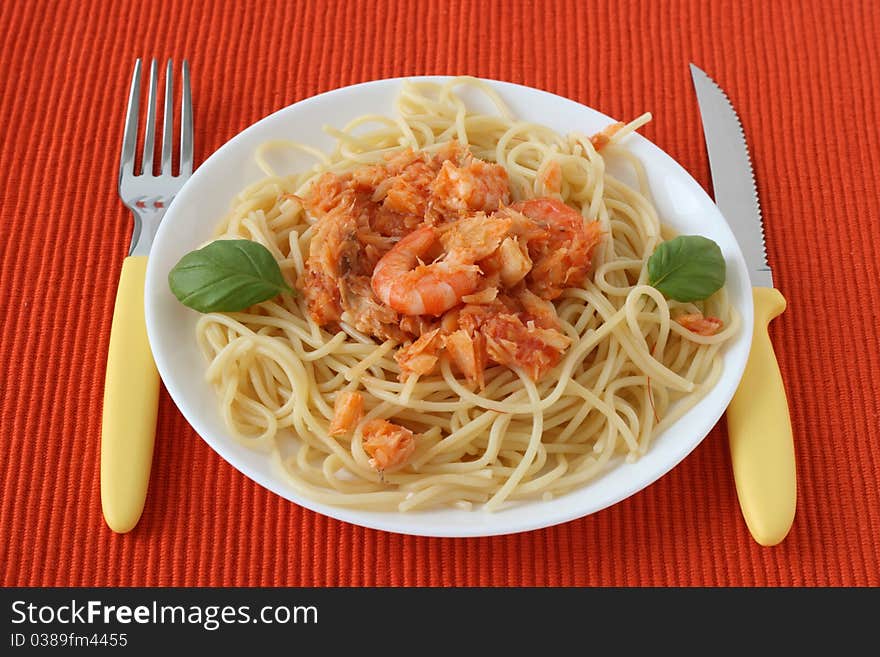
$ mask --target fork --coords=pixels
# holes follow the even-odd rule
[[[156,104],[158,81],[157,61],[151,62],[142,160],[139,173],[135,167],[140,103],[141,59],[135,63],[127,109],[120,162],[118,186],[119,196],[133,214],[134,226],[129,255],[123,262],[116,298],[109,343],[103,403],[100,468],[102,511],[108,526],[116,532],[125,533],[134,528],[141,516],[147,495],[155,436],[159,386],[159,377],[151,352],[146,331],[144,307],[144,287],[148,253],[166,209],[193,171],[193,118],[188,61],[183,61],[179,174],[172,173],[173,109],[173,61],[169,60],[166,66],[160,174],[154,175],[154,154],[156,139]]]

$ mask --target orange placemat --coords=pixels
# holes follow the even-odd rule
[[[879,6],[863,2],[651,2],[418,2],[405,2],[7,2],[0,4],[0,368],[0,584],[22,585],[880,585],[880,347],[876,310],[880,305],[880,129]],[[723,427],[718,427],[683,463],[648,489],[605,511],[553,528],[506,537],[460,540],[417,538],[367,530],[314,514],[263,490],[221,460],[188,426],[163,390],[149,499],[140,525],[128,536],[113,535],[101,521],[98,458],[104,361],[118,276],[132,224],[116,195],[118,153],[130,74],[135,57],[189,59],[194,75],[197,162],[253,121],[292,102],[332,88],[375,78],[428,73],[477,75],[537,86],[627,119],[651,109],[656,119],[643,131],[708,186],[708,166],[687,64],[694,60],[725,87],[740,113],[750,142],[766,222],[769,260],[790,308],[771,328],[789,394],[798,457],[798,514],[787,541],[767,550],[752,542],[738,510]]]

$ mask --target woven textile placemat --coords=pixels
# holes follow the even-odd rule
[[[0,585],[69,585],[439,585],[880,585],[880,346],[877,311],[880,306],[880,57],[880,5],[874,2],[780,1],[446,2],[7,2],[0,5],[0,351]],[[625,120],[651,110],[655,120],[642,131],[709,188],[709,169],[687,63],[694,61],[723,85],[739,112],[749,141],[766,225],[769,262],[790,307],[770,328],[788,391],[797,452],[798,512],[789,537],[775,549],[754,544],[738,509],[723,421],[682,464],[645,490],[597,514],[541,531],[481,539],[427,539],[369,530],[317,515],[262,489],[227,464],[195,434],[162,390],[151,484],[144,515],[133,533],[115,536],[101,519],[98,473],[103,375],[116,286],[132,223],[116,192],[119,147],[131,70],[136,57],[189,60],[193,73],[197,163],[256,119],[321,91],[372,79],[417,74],[470,74],[543,88]]]

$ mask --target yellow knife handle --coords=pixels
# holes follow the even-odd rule
[[[125,533],[134,528],[140,518],[146,497],[150,474],[156,426],[159,385],[159,379],[147,337],[144,310],[144,289],[147,256],[130,256],[124,260],[117,293],[109,343],[103,405],[100,475],[102,509],[107,524],[114,532]]]
[[[738,497],[746,523],[754,539],[763,546],[772,546],[781,542],[788,533],[794,518],[796,503],[796,475],[793,439],[787,399],[779,367],[768,332],[768,323],[785,310],[786,301],[778,289],[757,287],[753,291],[755,313],[753,341],[744,374],[727,412],[727,422],[732,463]]]

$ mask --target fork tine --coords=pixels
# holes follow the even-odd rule
[[[138,116],[140,93],[141,60],[137,59],[134,69],[127,108],[120,162],[120,180],[124,173],[134,173],[135,150],[137,139]]]
[[[193,168],[193,116],[189,66],[187,60],[184,59],[182,71],[182,97],[181,120],[181,142],[180,165],[179,175],[185,177],[191,175]]]
[[[173,63],[170,58],[167,63],[166,72],[164,107],[163,138],[161,164],[161,175],[169,177],[172,173],[172,149],[173,115]]]
[[[156,112],[157,80],[158,76],[157,71],[157,63],[154,58],[151,63],[149,83],[148,104],[144,142],[144,147],[141,170],[141,174],[152,175],[154,155]]]

